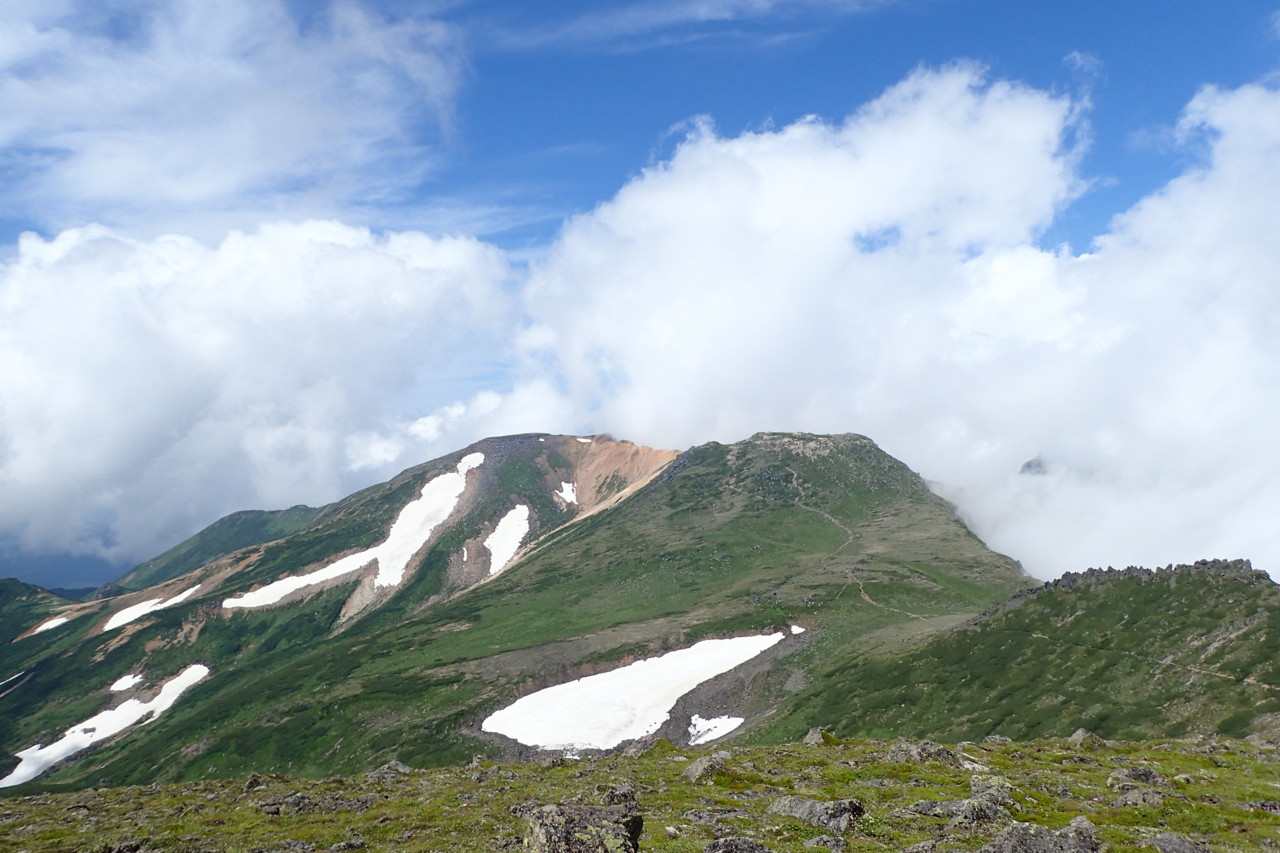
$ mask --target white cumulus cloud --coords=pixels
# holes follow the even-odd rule
[[[292,16],[283,0],[184,0],[101,5],[83,0],[6,3],[0,15],[0,172],[5,184],[5,214],[55,227],[92,221],[146,228],[206,227],[251,211],[277,217],[330,212],[346,206],[381,201],[431,166],[431,150],[422,143],[448,126],[464,64],[459,34],[442,23],[418,19],[388,22],[351,1],[328,4],[306,25]]]
[[[1280,504],[1280,455],[1273,450],[1280,382],[1279,244],[1270,233],[1280,211],[1280,95],[1265,86],[1203,90],[1189,105],[1177,128],[1198,164],[1117,219],[1089,252],[1041,248],[1036,237],[1080,191],[1077,103],[1023,86],[988,80],[980,68],[960,65],[916,73],[838,125],[811,119],[776,131],[724,138],[705,127],[595,211],[572,221],[526,288],[532,316],[524,338],[531,375],[556,375],[565,405],[615,434],[675,448],[711,438],[730,442],[762,428],[863,432],[943,486],[982,535],[1044,577],[1092,565],[1168,562],[1210,556],[1244,556],[1280,571],[1280,546],[1267,519]],[[1017,475],[1021,464],[1039,454],[1047,463],[1043,476]]]
[[[51,241],[25,235],[16,258],[0,269],[0,526],[32,548],[68,549],[139,561],[228,511],[335,499],[368,482],[371,463],[384,473],[453,449],[403,430],[420,414],[421,399],[454,399],[473,384],[472,372],[501,354],[510,309],[503,296],[509,273],[500,252],[471,238],[431,238],[414,232],[382,235],[328,221],[265,226],[253,233],[234,232],[212,249],[188,238],[131,239],[99,227],[66,231]],[[401,439],[388,449],[385,433]]]

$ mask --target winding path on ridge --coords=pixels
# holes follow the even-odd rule
[[[843,531],[846,536],[845,541],[826,558],[830,560],[851,545],[856,537],[853,530],[824,510],[809,505],[804,502],[806,496],[802,480],[797,472],[789,466],[785,469],[790,473],[800,497],[796,502],[797,506],[818,515]],[[911,617],[923,621],[928,621],[927,617],[879,603],[872,598],[866,590],[864,582],[858,577],[854,569],[846,569],[846,575],[848,580],[836,598],[842,595],[845,588],[851,583],[857,583],[861,598],[872,606]]]

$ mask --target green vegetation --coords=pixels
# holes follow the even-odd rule
[[[1240,566],[1161,572],[1090,573],[1031,594],[1017,564],[986,549],[914,473],[861,437],[763,434],[738,444],[695,447],[623,503],[568,524],[572,511],[551,494],[564,476],[552,442],[522,435],[483,442],[482,479],[448,529],[419,555],[420,565],[390,597],[351,617],[349,607],[358,577],[279,607],[224,612],[221,598],[379,541],[395,516],[429,478],[454,467],[463,450],[325,508],[321,519],[290,537],[232,556],[246,565],[203,595],[107,635],[95,633],[111,604],[46,634],[0,645],[0,677],[25,671],[19,687],[0,692],[0,747],[8,753],[56,739],[66,728],[119,701],[105,687],[126,672],[142,672],[150,689],[195,662],[213,671],[158,720],[130,731],[24,787],[28,791],[153,782],[184,783],[267,772],[314,778],[365,771],[395,759],[419,767],[455,765],[478,753],[497,758],[506,746],[479,733],[483,718],[524,692],[704,639],[803,626],[807,632],[727,700],[752,720],[734,742],[762,744],[792,742],[817,723],[845,736],[925,736],[954,741],[996,733],[1023,738],[1061,736],[1080,726],[1122,737],[1273,733],[1280,720],[1280,603],[1274,583]],[[517,501],[530,506],[534,533],[548,531],[514,568],[466,591],[455,572],[463,545],[485,535]],[[60,602],[28,587],[2,605],[27,627]],[[223,558],[192,576],[230,570]],[[17,762],[0,755],[0,776]]]
[[[1170,832],[1219,850],[1259,851],[1279,846],[1280,762],[1275,751],[1228,739],[1075,745],[1057,738],[1018,743],[963,744],[919,760],[905,760],[897,743],[824,739],[821,744],[734,748],[716,773],[695,783],[683,774],[703,752],[680,750],[663,741],[635,758],[613,755],[567,760],[556,757],[525,764],[476,761],[469,766],[434,770],[385,769],[372,774],[311,780],[260,772],[233,780],[53,793],[0,800],[0,853],[128,849],[221,851],[362,849],[368,851],[490,851],[517,846],[527,824],[515,814],[522,805],[560,802],[603,803],[608,793],[629,785],[644,819],[641,850],[696,853],[721,834],[752,837],[778,853],[802,853],[805,842],[826,832],[798,819],[768,814],[768,805],[784,794],[820,800],[855,798],[867,808],[842,837],[854,853],[894,851],[932,840],[946,850],[975,851],[1016,820],[1059,830],[1075,817],[1087,817],[1109,853],[1150,853],[1149,839]],[[1008,794],[994,819],[954,825],[947,818],[919,813],[921,801],[961,801],[973,796],[974,781],[992,777]],[[1139,767],[1151,777],[1146,805],[1125,805],[1118,776]]]
[[[1245,564],[1215,562],[1155,572],[1137,569],[1070,575],[1032,595],[1021,597],[980,620],[935,637],[907,654],[896,648],[837,663],[804,696],[814,716],[846,735],[872,735],[884,732],[972,740],[996,732],[1020,738],[1042,737],[1084,727],[1107,737],[1150,737],[1194,731],[1239,736],[1254,732],[1280,738],[1280,587]],[[851,682],[860,685],[853,693],[838,687]]]
[[[323,516],[327,508],[315,508],[299,505],[286,510],[274,511],[242,511],[227,516],[166,552],[140,565],[118,580],[118,584],[128,589],[138,590],[170,580],[241,549],[289,536],[316,522]]]

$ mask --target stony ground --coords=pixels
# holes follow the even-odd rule
[[[761,849],[725,838],[750,839],[769,851],[961,851],[1102,850],[1181,853],[1280,849],[1280,755],[1274,746],[1224,740],[1111,743],[1087,737],[1008,743],[999,739],[941,747],[925,742],[845,741],[815,735],[807,745],[683,751],[661,741],[641,753],[502,764],[478,760],[468,767],[424,772],[393,765],[367,775],[311,780],[258,775],[243,779],[0,798],[0,851],[138,853],[145,851],[488,851],[522,849],[532,816],[545,804],[634,803],[643,821],[639,850],[699,853],[707,849]]]

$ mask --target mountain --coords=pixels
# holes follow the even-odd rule
[[[1137,568],[1073,573],[1017,596],[959,629],[933,637],[919,647],[842,663],[808,695],[815,714],[849,735],[926,735],[950,741],[976,738],[995,732],[1018,738],[1050,736],[1083,727],[1105,737],[1134,739],[1214,733],[1238,737],[1256,735],[1280,741],[1280,587],[1246,561],[1213,560],[1155,570]],[[853,696],[832,687],[843,682],[862,685]]]
[[[417,767],[463,763],[474,755],[522,755],[550,745],[605,749],[643,735],[690,745],[731,735],[738,742],[784,742],[821,723],[846,733],[899,725],[926,733],[1009,729],[1018,716],[981,714],[993,697],[936,676],[952,698],[894,714],[885,709],[932,688],[893,670],[916,666],[943,647],[973,671],[963,649],[997,613],[1040,612],[1025,593],[1032,583],[1014,562],[987,549],[918,476],[863,437],[762,433],[734,445],[706,444],[678,454],[602,437],[529,435],[487,439],[325,507],[231,516],[121,579],[147,587],[105,600],[71,603],[30,587],[0,607],[13,641],[0,644],[0,721],[0,786],[26,783],[13,790],[221,778],[263,771],[316,777],[359,772],[396,760]],[[1080,630],[1105,632],[1119,613],[1104,589]],[[1070,661],[1086,682],[1112,658],[1083,652]],[[1014,709],[1034,671],[1034,650],[1014,691],[998,698]],[[1039,725],[1048,729],[1076,717],[1045,713]],[[1255,613],[1271,619],[1273,599],[1261,599]],[[1214,653],[1239,642],[1228,631]]]
[[[160,555],[136,567],[113,583],[124,591],[145,589],[179,577],[231,552],[280,539],[312,526],[337,505],[318,508],[299,505],[285,510],[273,511],[248,510],[234,513],[219,520],[207,528]]]

